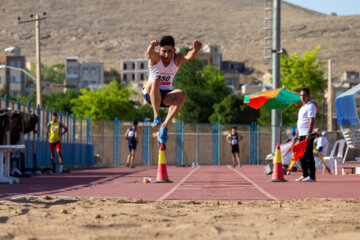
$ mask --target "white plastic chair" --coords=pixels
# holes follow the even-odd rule
[[[345,139],[340,139],[342,140],[337,140],[334,144],[331,151],[330,155],[324,157],[324,161],[328,164],[328,166],[331,170],[331,172],[333,172],[335,168],[335,175],[338,175],[338,161],[343,160],[343,155],[345,143],[346,142]]]

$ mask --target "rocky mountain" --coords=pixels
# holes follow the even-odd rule
[[[196,38],[206,44],[215,44],[220,45],[224,60],[244,61],[249,66],[255,68],[258,76],[271,68],[271,61],[263,59],[264,35],[264,0],[133,0],[16,0],[10,1],[0,0],[0,49],[15,45],[20,46],[28,61],[35,61],[35,23],[18,24],[17,19],[20,15],[22,20],[30,19],[29,15],[47,13],[47,19],[41,22],[41,34],[42,62],[46,64],[64,63],[66,56],[79,56],[81,61],[104,61],[106,69],[112,67],[120,70],[120,59],[131,58],[143,58],[150,40],[169,34],[174,36],[178,47],[189,46]],[[313,50],[317,46],[321,47],[319,57],[325,60],[332,58],[334,76],[340,76],[344,70],[360,70],[360,16],[329,16],[293,5],[283,1],[281,14],[282,20],[281,47],[286,49],[288,53],[297,52],[302,55],[305,50]]]

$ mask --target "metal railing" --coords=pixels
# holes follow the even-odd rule
[[[168,125],[168,137],[166,161],[170,165],[186,165],[190,166],[193,162],[202,165],[213,165],[232,164],[231,148],[225,139],[231,130],[231,126],[237,126],[237,132],[243,136],[243,140],[239,142],[241,164],[261,164],[267,154],[271,153],[271,125],[260,125],[254,122],[249,125],[229,124],[223,124],[215,123],[211,124],[189,123],[178,121]],[[126,131],[131,125],[131,121],[109,120],[95,120],[78,118],[59,112],[59,120],[68,127],[69,132],[62,137],[64,164],[71,167],[81,166],[85,167],[94,166],[124,166],[129,152],[128,145],[125,135]],[[42,167],[51,166],[50,155],[48,143],[47,123],[51,120],[51,113],[56,110],[42,109],[18,102],[11,101],[7,99],[0,99],[0,108],[7,108],[35,113],[39,118],[35,136],[28,134],[25,138],[26,149],[25,154],[26,167]],[[145,166],[156,165],[158,161],[158,153],[159,145],[157,141],[158,131],[152,128],[149,121],[139,122],[137,133],[139,140],[135,157],[135,164]]]

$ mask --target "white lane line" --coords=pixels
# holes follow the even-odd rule
[[[171,194],[177,190],[181,185],[182,184],[187,180],[190,176],[191,175],[200,168],[200,166],[197,168],[195,168],[184,177],[179,183],[168,192],[164,194],[164,195],[157,199],[157,201],[160,201],[165,199]]]
[[[273,200],[278,201],[279,199],[274,196],[263,189],[255,183],[240,172],[236,169],[233,168],[228,165],[227,167],[235,172],[250,183],[258,190],[262,193],[267,197]]]

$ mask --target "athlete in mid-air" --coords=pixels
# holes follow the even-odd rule
[[[173,79],[181,64],[189,61],[195,58],[202,46],[202,43],[196,40],[193,43],[193,49],[185,55],[175,53],[175,39],[171,36],[164,36],[159,40],[152,40],[147,50],[147,54],[149,61],[149,78],[143,90],[144,99],[152,106],[154,114],[154,121],[151,126],[155,128],[160,128],[158,139],[161,145],[167,143],[167,127],[170,122],[176,115],[182,107],[186,98],[186,93],[179,89],[173,89]],[[160,106],[163,107],[170,107],[166,118],[164,122],[161,122],[159,111]],[[157,46],[160,46],[158,51],[154,51]]]

